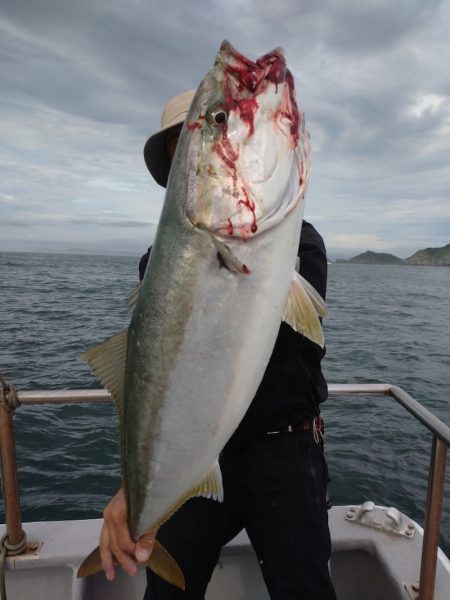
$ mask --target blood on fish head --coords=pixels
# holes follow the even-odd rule
[[[293,76],[287,67],[283,49],[277,48],[254,61],[235,50],[226,40],[222,44],[213,66],[200,85],[189,112],[183,134],[188,137],[187,144],[188,178],[184,208],[188,217],[194,224],[210,230],[223,238],[232,237],[246,240],[279,223],[303,198],[309,172],[310,152],[309,137],[304,126],[304,116],[297,106]]]

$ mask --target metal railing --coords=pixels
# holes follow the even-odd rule
[[[398,402],[433,433],[425,516],[420,575],[419,600],[433,600],[435,586],[437,558],[448,448],[450,444],[450,428],[436,417],[400,387],[388,384],[337,384],[328,386],[329,396],[377,396],[382,395],[389,396]],[[6,536],[11,547],[18,546],[24,538],[20,513],[19,491],[18,487],[12,412],[18,405],[100,402],[108,402],[112,398],[106,390],[17,391],[0,377],[0,456],[6,520]]]

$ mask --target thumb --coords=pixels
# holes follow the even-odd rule
[[[138,540],[136,544],[135,555],[137,561],[141,563],[146,563],[148,560],[153,550],[155,542],[156,530],[154,530],[145,534]]]

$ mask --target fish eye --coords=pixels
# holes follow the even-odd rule
[[[227,113],[223,110],[219,110],[213,114],[214,122],[219,125],[225,123],[227,120]]]
[[[227,122],[228,118],[228,112],[221,106],[216,105],[208,111],[207,115],[207,119],[210,124],[214,126],[216,125],[221,126]]]

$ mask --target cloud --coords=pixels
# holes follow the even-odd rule
[[[335,234],[329,236],[328,241],[331,246],[340,247],[346,249],[352,249],[365,247],[380,250],[387,248],[388,244],[386,240],[381,239],[375,235],[371,234]]]
[[[425,94],[415,99],[414,105],[407,109],[407,113],[412,115],[420,119],[428,114],[435,114],[440,108],[446,106],[445,115],[448,119],[449,113],[449,98],[435,94]]]
[[[287,0],[271,3],[243,0],[184,3],[174,0],[134,0],[126,5],[119,0],[87,2],[17,0],[0,10],[0,68],[3,76],[0,94],[0,207],[1,249],[7,244],[28,244],[30,250],[44,234],[46,244],[77,238],[82,247],[88,231],[97,232],[98,242],[133,238],[126,231],[142,232],[135,244],[148,244],[144,232],[157,221],[165,193],[149,177],[141,154],[147,135],[159,128],[160,111],[166,99],[184,89],[196,87],[212,63],[221,40],[225,38],[253,59],[277,46],[284,46],[289,67],[295,75],[299,102],[304,110],[313,145],[313,170],[306,201],[306,212],[322,232],[328,245],[373,242],[401,251],[407,246],[449,241],[450,221],[447,208],[450,185],[450,83],[446,58],[450,51],[447,25],[450,15],[449,3],[437,1],[401,0],[394,4],[385,0],[312,2]]]

